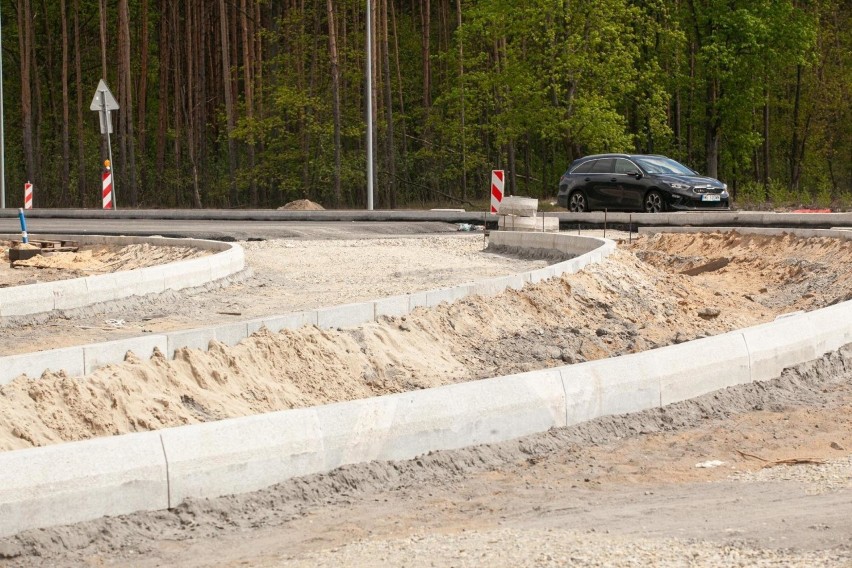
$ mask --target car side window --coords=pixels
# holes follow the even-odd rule
[[[589,173],[591,169],[595,162],[595,160],[591,160],[581,164],[574,169],[572,173],[582,174]]]
[[[626,174],[632,172],[638,172],[638,167],[628,160],[624,159],[616,159],[615,172],[621,174]]]
[[[614,159],[602,159],[596,161],[590,173],[613,173]]]

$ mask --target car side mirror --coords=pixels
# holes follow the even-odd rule
[[[638,179],[640,179],[643,177],[641,172],[633,170],[627,172],[627,175],[635,177]]]

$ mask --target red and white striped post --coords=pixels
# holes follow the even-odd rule
[[[504,194],[504,170],[492,170],[491,181],[491,213],[495,214],[497,213]]]
[[[32,209],[33,201],[33,186],[28,180],[24,185],[24,209]]]
[[[102,197],[103,209],[113,209],[112,183],[112,174],[109,160],[105,160],[105,168],[102,175]]]

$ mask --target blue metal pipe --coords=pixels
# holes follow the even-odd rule
[[[19,216],[22,234],[22,242],[26,244],[28,241],[27,229],[26,225],[26,221],[23,208],[19,208]]]

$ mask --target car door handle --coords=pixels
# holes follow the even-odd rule
[[[617,180],[617,178],[613,177],[612,179],[611,177],[611,182],[616,182]]]
[[[590,177],[586,177],[585,180],[587,182],[591,181],[590,180]]]

